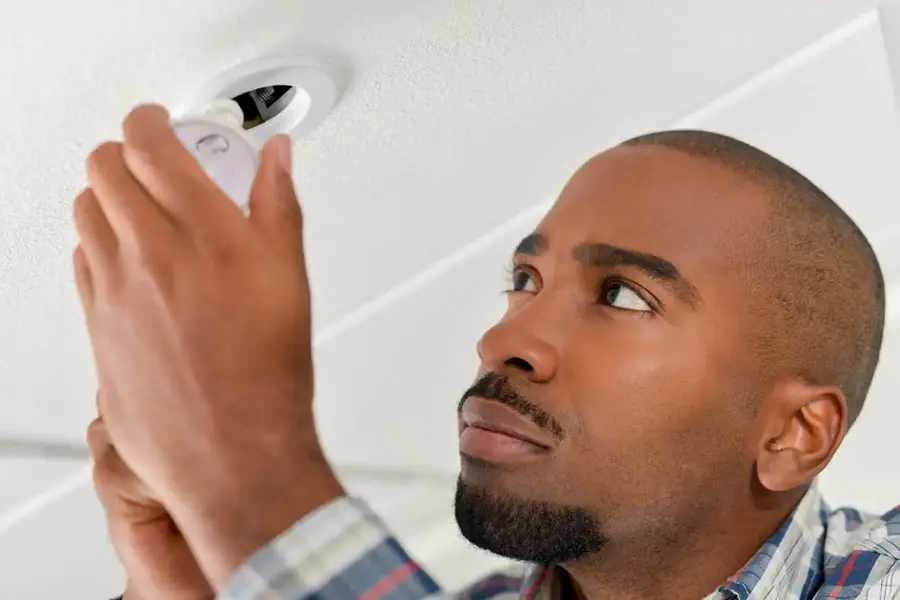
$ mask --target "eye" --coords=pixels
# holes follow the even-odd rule
[[[534,277],[527,270],[521,267],[512,267],[509,269],[510,287],[506,292],[518,292],[537,293],[538,289]]]
[[[601,303],[606,304],[612,307],[625,310],[645,312],[653,310],[649,304],[630,286],[618,280],[607,280],[602,286],[599,299]]]

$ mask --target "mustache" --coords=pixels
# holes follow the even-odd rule
[[[457,413],[461,414],[464,402],[469,398],[474,396],[495,401],[508,407],[534,422],[538,427],[551,433],[559,440],[563,439],[563,429],[559,422],[551,415],[534,403],[525,398],[514,389],[508,377],[494,372],[488,372],[464,393],[458,404]]]

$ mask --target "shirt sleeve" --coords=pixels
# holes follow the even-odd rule
[[[416,600],[441,597],[440,589],[434,580],[408,556],[380,519],[363,500],[352,497],[343,497],[323,506],[302,519],[267,546],[256,552],[239,568],[229,586],[218,598],[224,600],[329,600],[367,599]]]

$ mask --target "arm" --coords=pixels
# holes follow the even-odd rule
[[[342,497],[312,512],[248,559],[238,570],[227,588],[218,596],[217,600],[379,600],[388,596],[393,600],[438,600],[451,597],[443,594],[435,581],[409,557],[379,517],[360,498]],[[470,600],[488,600],[519,592],[526,569],[514,567],[507,572],[494,574],[475,583],[466,590],[452,597]],[[142,600],[126,590],[125,594],[111,600]]]
[[[313,511],[251,557],[238,570],[229,586],[218,596],[218,600],[302,600],[313,597],[325,600],[348,600],[352,598],[379,598],[392,591],[395,598],[417,600],[432,597],[440,592],[436,583],[410,559],[382,522],[361,499],[342,497]],[[124,594],[112,600],[142,600],[127,589]]]
[[[339,485],[314,486],[308,478],[322,460],[314,425],[310,293],[303,248],[303,217],[293,186],[290,139],[280,135],[266,144],[251,194],[249,217],[214,185],[174,132],[168,112],[156,105],[136,108],[123,123],[125,142],[100,146],[88,161],[89,188],[77,199],[75,211],[80,244],[74,256],[77,285],[93,345],[99,380],[117,393],[100,397],[99,409],[117,452],[177,527],[206,582],[226,600],[328,598],[381,597],[388,588],[398,600],[424,597],[438,587],[414,564],[365,506],[343,498]]]

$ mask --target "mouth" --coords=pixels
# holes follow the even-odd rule
[[[553,446],[553,439],[532,422],[513,410],[497,402],[477,397],[466,399],[462,411],[462,419],[463,427],[460,433],[460,452],[463,458],[476,458],[486,462],[502,464],[519,464],[536,460],[548,454]]]

